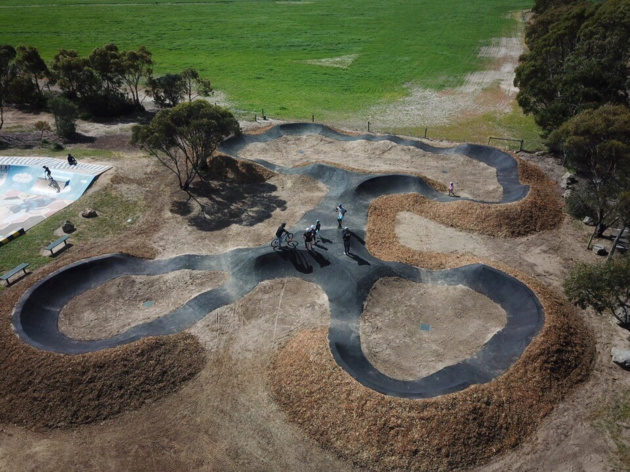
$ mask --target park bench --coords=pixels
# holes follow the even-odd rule
[[[0,275],[0,280],[4,280],[7,282],[7,286],[11,285],[9,280],[10,278],[11,277],[21,271],[24,271],[24,275],[27,275],[26,269],[29,265],[29,263],[23,263],[6,273],[1,276]]]
[[[50,243],[50,244],[45,247],[45,249],[50,251],[51,252],[51,256],[54,255],[53,250],[56,247],[62,243],[66,243],[64,244],[67,245],[67,240],[69,236],[68,235],[64,235],[58,239]]]

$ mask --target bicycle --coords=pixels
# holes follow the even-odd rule
[[[289,232],[288,232],[282,236],[284,242],[284,246],[281,247],[287,247],[292,249],[296,247],[297,246],[297,242],[293,240],[294,234]],[[279,249],[279,241],[277,237],[274,237],[271,242],[270,245],[274,250]]]

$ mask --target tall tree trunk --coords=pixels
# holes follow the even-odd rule
[[[589,250],[591,249],[591,245],[594,238],[597,232],[597,224],[594,230],[591,235],[587,245],[587,250]]]
[[[607,260],[611,259],[616,249],[617,244],[624,232],[626,228],[625,224],[619,232],[613,242],[612,247],[607,257]]]

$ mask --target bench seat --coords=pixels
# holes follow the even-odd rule
[[[28,263],[22,263],[14,268],[8,272],[0,276],[0,280],[4,280],[7,282],[7,286],[11,285],[9,279],[16,274],[21,271],[24,271],[25,276],[27,274],[26,269],[30,264]]]
[[[66,243],[64,244],[67,245],[67,240],[69,237],[68,235],[64,235],[58,239],[50,243],[50,244],[45,247],[45,249],[50,251],[52,256],[53,254],[54,256],[53,249],[62,243]]]

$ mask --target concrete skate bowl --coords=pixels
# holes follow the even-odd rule
[[[28,229],[80,198],[98,175],[107,170],[109,166],[81,163],[76,166],[69,166],[64,160],[51,158],[0,156],[0,236],[10,233],[20,228]],[[45,178],[43,168],[44,164],[51,169],[51,179]]]

